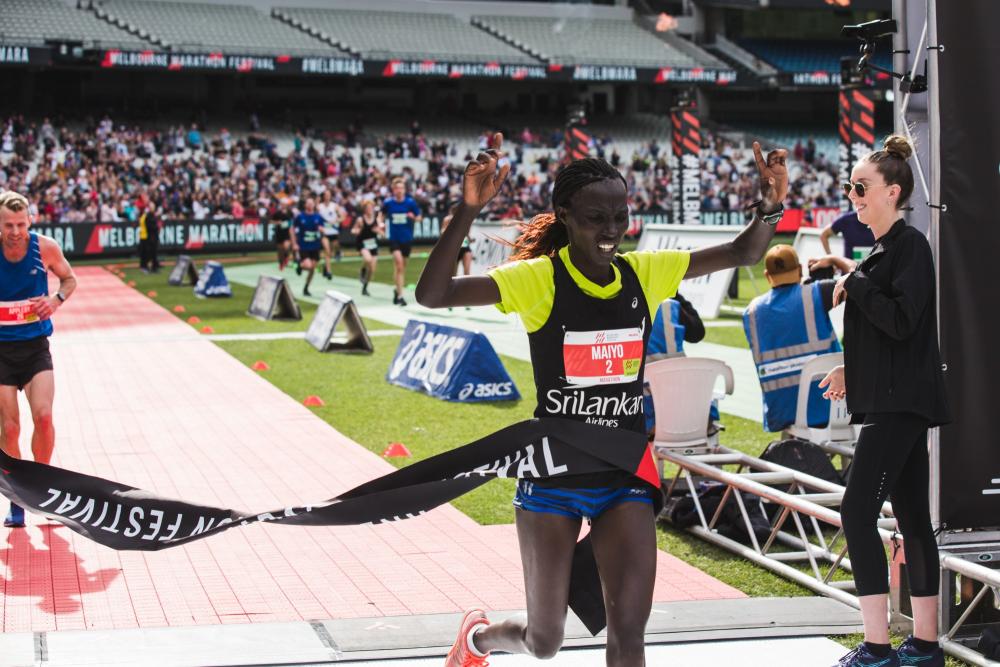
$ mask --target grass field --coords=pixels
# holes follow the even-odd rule
[[[398,466],[429,457],[531,416],[533,405],[533,383],[530,363],[504,357],[502,361],[524,398],[516,403],[460,404],[445,402],[388,384],[384,377],[399,340],[397,336],[378,337],[372,355],[319,354],[302,339],[221,341],[216,343],[247,366],[258,360],[266,361],[271,369],[261,373],[265,378],[297,401],[312,393],[322,397],[327,406],[313,409],[315,413],[345,435],[379,455],[390,442],[403,442],[412,453],[412,459],[389,459]],[[125,280],[135,281],[137,290],[158,292],[154,299],[169,310],[178,305],[185,306],[184,319],[193,314],[218,333],[270,333],[305,330],[316,306],[302,302],[304,320],[300,322],[263,322],[244,315],[253,290],[234,283],[232,299],[195,299],[191,288],[166,286],[169,263],[163,273],[152,275],[142,274],[132,265],[124,264]],[[658,529],[658,544],[662,549],[751,596],[800,596],[814,593],[688,534],[662,525]],[[514,481],[498,479],[454,501],[456,507],[483,525],[513,522],[512,498]],[[757,423],[726,415],[721,444],[757,456],[772,438]],[[707,341],[747,348],[741,327],[708,327]],[[332,266],[334,274],[355,277],[360,264],[350,256]],[[741,273],[739,298],[732,303],[743,307],[755,294],[745,273]],[[415,282],[426,258],[413,256],[406,282]],[[382,259],[374,279],[391,283],[391,263]],[[269,261],[270,254],[224,258],[233,263]],[[765,288],[762,265],[755,268],[759,290]],[[860,641],[856,635],[837,640],[850,647]],[[377,321],[365,321],[370,329],[394,328]],[[722,319],[739,320],[739,316],[724,314]],[[949,659],[949,666],[965,664]]]

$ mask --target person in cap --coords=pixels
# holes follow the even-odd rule
[[[816,355],[842,351],[828,314],[833,305],[834,280],[821,280],[802,285],[802,267],[796,251],[790,245],[778,244],[769,249],[765,256],[765,276],[772,289],[756,298],[747,306],[743,316],[745,334],[750,345],[763,392],[763,426],[766,431],[779,432],[792,425],[795,420],[799,381],[803,365]],[[811,389],[808,418],[810,426],[826,426],[830,406],[822,398],[822,393],[816,382]]]

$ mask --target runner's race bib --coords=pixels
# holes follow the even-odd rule
[[[642,330],[638,328],[628,328],[603,331],[576,332],[567,330],[564,337],[563,351],[566,380],[569,384],[586,386],[635,382],[638,378],[643,354],[643,339]]]
[[[22,301],[0,302],[0,326],[10,326],[21,325],[36,322],[40,319],[34,311],[32,303],[26,299]]]
[[[376,238],[367,238],[362,241],[362,247],[371,251],[376,250],[378,246],[378,242]]]

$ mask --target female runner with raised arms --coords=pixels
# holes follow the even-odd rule
[[[772,239],[788,186],[785,150],[771,151],[765,160],[757,143],[753,145],[762,194],[753,220],[734,241],[691,252],[676,250],[617,253],[630,221],[626,182],[619,172],[602,159],[581,159],[568,164],[557,174],[552,195],[553,212],[533,217],[515,243],[512,260],[482,276],[455,277],[455,259],[475,217],[499,191],[510,169],[501,162],[502,135],[496,134],[493,149],[482,152],[465,169],[462,201],[432,252],[415,291],[418,302],[431,308],[496,304],[503,313],[517,312],[527,328],[537,394],[536,417],[561,417],[644,433],[642,409],[643,363],[654,307],[675,292],[681,280],[759,261]],[[546,658],[554,656],[562,645],[569,596],[571,562],[583,518],[591,522],[591,537],[604,592],[608,624],[607,665],[633,667],[644,664],[644,631],[651,608],[657,554],[652,487],[622,471],[519,482],[514,502],[527,599],[527,619],[489,624],[482,610],[468,611],[446,662],[447,667],[483,666],[490,651],[497,650]],[[593,404],[604,405],[605,413],[593,415]]]

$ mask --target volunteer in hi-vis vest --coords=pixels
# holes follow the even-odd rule
[[[72,293],[76,286],[76,279],[59,246],[52,240],[30,232],[29,201],[22,195],[10,191],[0,194],[0,318],[0,446],[10,457],[21,458],[19,442],[20,426],[17,392],[24,389],[31,409],[34,429],[31,445],[34,460],[48,464],[51,460],[55,435],[52,419],[54,379],[48,341],[53,329],[50,317]],[[23,509],[12,503],[4,523],[8,528],[25,526]],[[50,269],[61,281],[56,295],[49,296],[47,274]]]
[[[796,416],[798,389],[802,367],[816,355],[842,351],[828,314],[832,306],[834,280],[822,280],[801,285],[802,271],[796,251],[790,245],[775,245],[765,256],[765,275],[772,289],[752,300],[743,315],[745,334],[749,343],[760,381],[763,397],[763,426],[766,431],[778,432],[792,425]],[[809,426],[826,427],[830,409],[816,380],[810,386],[807,419]]]
[[[510,169],[501,155],[502,135],[495,135],[492,147],[466,166],[462,200],[431,254],[415,290],[419,304],[434,308],[496,304],[504,312],[517,312],[527,330],[537,393],[535,416],[564,418],[645,434],[642,407],[643,370],[654,311],[664,299],[674,294],[681,280],[758,261],[772,238],[787,189],[785,151],[771,152],[766,161],[755,143],[755,154],[763,195],[753,221],[733,242],[691,252],[674,250],[617,253],[630,221],[626,186],[623,176],[603,159],[570,161],[556,176],[552,196],[553,213],[540,214],[524,225],[510,261],[482,276],[455,276],[455,259],[475,217],[500,189]],[[515,513],[527,594],[527,620],[511,619],[490,626],[482,610],[468,611],[446,662],[447,667],[481,666],[492,649],[551,658],[562,645],[574,550],[584,517],[591,522],[590,536],[601,577],[608,617],[607,665],[638,665],[644,661],[644,630],[650,612],[657,554],[653,507],[660,491],[651,452],[646,452],[652,479],[619,472],[582,476],[568,470],[551,479],[519,480],[515,500]]]

